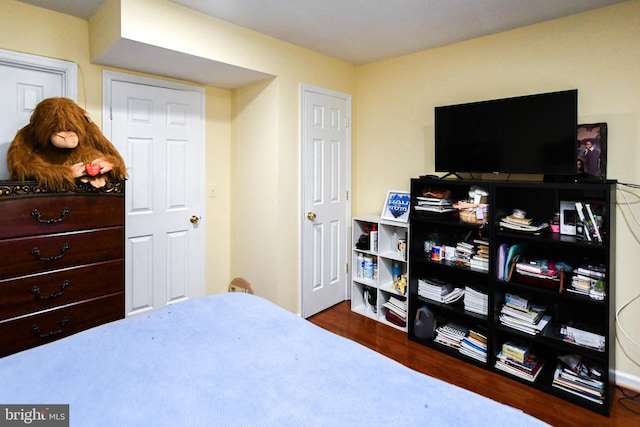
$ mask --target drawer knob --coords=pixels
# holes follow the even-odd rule
[[[66,288],[70,286],[70,280],[64,280],[60,287],[60,291],[47,295],[42,295],[39,287],[34,285],[31,290],[31,293],[35,295],[39,300],[46,300],[59,297],[64,294]]]
[[[70,208],[66,207],[62,210],[60,218],[42,219],[42,215],[37,208],[32,211],[31,215],[35,218],[37,222],[44,224],[53,224],[62,222],[71,212]]]
[[[65,316],[60,323],[60,327],[59,329],[43,333],[41,331],[39,325],[34,325],[30,328],[32,333],[40,338],[46,338],[57,335],[63,332],[65,326],[69,323],[70,319],[68,316]]]
[[[61,259],[70,248],[70,244],[68,243],[64,243],[61,249],[61,253],[57,255],[46,257],[41,256],[41,254],[40,250],[36,247],[34,247],[31,251],[31,253],[37,260],[42,261],[52,261],[56,260]]]

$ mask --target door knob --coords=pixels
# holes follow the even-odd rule
[[[198,216],[192,215],[190,218],[190,222],[193,224],[197,224],[198,223],[200,218]]]
[[[308,212],[307,215],[307,219],[310,219],[308,220],[314,221],[316,218],[316,214],[313,212]]]

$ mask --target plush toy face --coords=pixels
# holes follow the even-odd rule
[[[86,134],[85,130],[91,121],[84,110],[72,100],[64,98],[49,98],[40,102],[32,114],[30,121],[30,125],[33,129],[33,136],[35,136],[35,145],[44,148],[50,143],[59,148],[76,148],[79,140],[84,138]]]
[[[55,133],[51,137],[51,142],[55,147],[60,148],[67,148],[69,149],[76,148],[78,144],[78,137],[76,133],[72,131],[64,131]]]

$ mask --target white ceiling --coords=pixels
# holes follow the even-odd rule
[[[356,64],[363,64],[504,31],[582,12],[621,2],[625,0],[377,0],[170,0],[176,3],[246,28]],[[89,18],[101,4],[103,0],[21,0],[24,2],[85,19]]]
[[[238,25],[355,64],[363,64],[475,38],[570,15],[622,2],[627,0],[260,0],[170,0],[173,2]],[[27,3],[81,18],[88,19],[101,4],[103,0],[20,0]],[[159,70],[139,70],[165,75]]]

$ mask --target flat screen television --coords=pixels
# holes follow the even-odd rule
[[[435,172],[458,173],[542,174],[551,176],[576,175],[577,147],[577,89],[563,91],[435,107]]]

